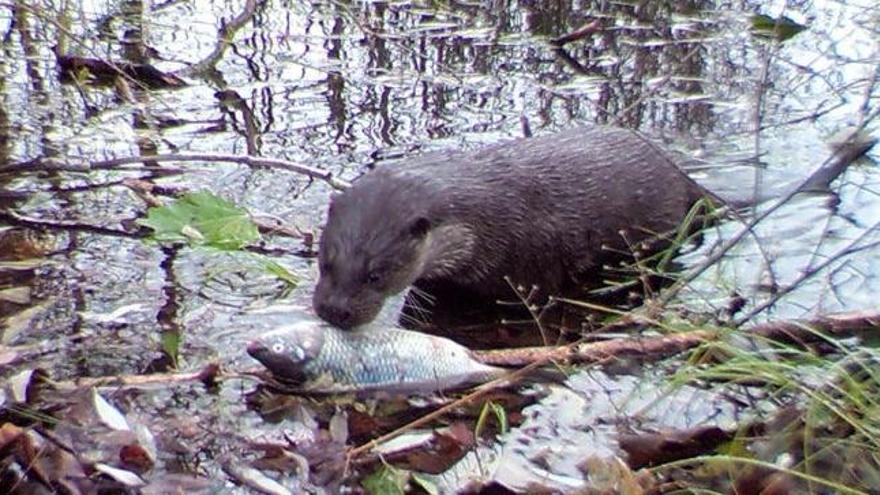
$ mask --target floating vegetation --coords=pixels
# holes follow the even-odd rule
[[[260,235],[255,224],[251,221],[247,211],[226,200],[206,191],[201,191],[186,194],[165,206],[152,207],[148,210],[146,218],[138,220],[138,224],[148,227],[153,230],[152,238],[160,242],[175,242],[198,246],[205,246],[225,250],[239,250],[251,243],[260,239]]]

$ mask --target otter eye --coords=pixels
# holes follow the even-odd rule
[[[366,278],[367,282],[371,284],[375,284],[381,281],[381,276],[379,272],[377,271],[371,271],[373,272],[369,272]]]
[[[415,220],[410,224],[409,229],[410,234],[414,237],[420,239],[424,238],[431,229],[431,221],[424,217],[420,217]]]

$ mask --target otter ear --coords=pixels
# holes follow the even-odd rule
[[[431,222],[427,218],[423,217],[419,217],[412,222],[409,227],[409,231],[412,236],[418,238],[424,238],[427,234],[431,227]]]

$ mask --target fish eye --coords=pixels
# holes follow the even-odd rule
[[[375,284],[381,281],[381,276],[379,271],[378,270],[374,270],[374,271],[369,272],[366,278],[367,282],[371,284]]]
[[[279,354],[283,352],[285,347],[283,343],[279,342],[277,342],[272,345],[271,349],[273,353]]]

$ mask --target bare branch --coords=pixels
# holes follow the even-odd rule
[[[179,153],[175,154],[163,154],[148,156],[132,156],[92,162],[80,165],[74,164],[60,163],[53,160],[42,162],[28,162],[0,167],[0,173],[24,171],[30,170],[40,166],[46,170],[56,170],[80,172],[86,172],[98,170],[112,170],[126,164],[161,162],[228,162],[241,164],[253,167],[262,167],[286,170],[324,181],[337,190],[343,190],[351,186],[348,182],[335,177],[332,172],[318,168],[286,160],[239,155],[203,153]]]
[[[33,228],[47,228],[59,230],[67,230],[88,232],[98,234],[118,237],[137,238],[145,237],[142,233],[109,228],[75,221],[65,220],[51,220],[32,217],[20,214],[10,210],[4,210],[0,212],[0,219],[12,225],[16,225]]]
[[[647,338],[629,337],[596,342],[582,343],[575,346],[551,347],[535,347],[482,351],[474,351],[475,357],[482,363],[503,366],[521,366],[540,361],[553,361],[573,363],[596,363],[618,358],[638,356],[647,358],[651,361],[675,354],[717,338],[717,332],[704,330]]]
[[[839,260],[844,257],[853,253],[880,246],[880,241],[870,243],[864,245],[860,245],[870,234],[875,233],[880,229],[880,223],[876,223],[851,242],[844,248],[828,256],[822,263],[805,270],[788,285],[780,288],[771,298],[759,304],[745,315],[735,320],[734,324],[739,325],[751,319],[776,303],[784,296],[792,291],[805,281],[821,271],[832,263]]]

